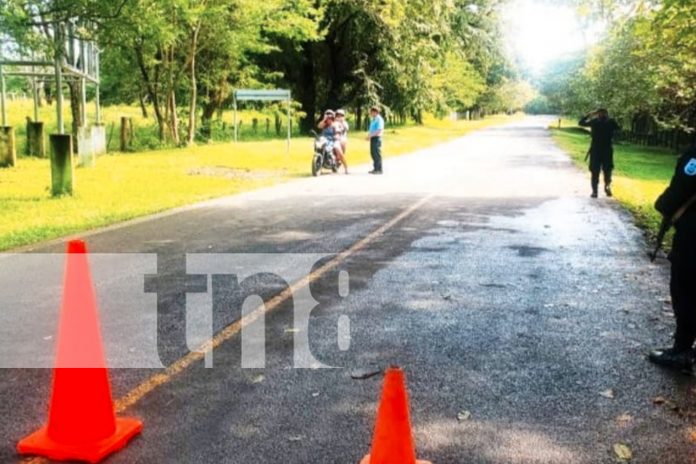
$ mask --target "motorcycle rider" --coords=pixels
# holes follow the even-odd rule
[[[348,173],[348,169],[346,159],[347,146],[349,127],[347,120],[345,118],[345,111],[342,109],[338,109],[336,112],[336,119],[335,124],[337,128],[337,138],[340,143],[341,147],[342,157],[342,163],[344,167],[346,175]]]
[[[328,148],[334,152],[337,162],[344,162],[342,147],[340,142],[338,139],[338,125],[336,121],[336,115],[333,110],[327,109],[324,114],[324,118],[318,123],[318,128],[322,130],[322,134],[327,140]],[[346,172],[347,174],[347,167]]]

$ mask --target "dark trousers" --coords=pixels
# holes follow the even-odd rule
[[[593,154],[591,155],[589,168],[591,173],[591,181],[592,189],[595,193],[597,191],[600,179],[600,173],[603,173],[604,181],[604,186],[609,186],[612,181],[613,161],[613,157],[611,153],[606,154]]]
[[[376,171],[382,171],[382,137],[372,137],[370,140],[370,152],[373,162],[373,169]]]
[[[670,289],[673,308],[676,320],[676,327],[674,347],[679,350],[691,349],[696,338],[696,243],[693,238],[696,234],[696,227],[677,228],[674,238],[670,257],[671,263],[671,272]]]

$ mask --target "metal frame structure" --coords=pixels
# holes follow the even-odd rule
[[[36,59],[33,51],[30,59],[23,58],[13,59],[2,59],[2,40],[0,40],[0,109],[2,125],[7,126],[6,93],[5,76],[22,76],[31,78],[34,104],[34,120],[38,121],[38,97],[37,78],[56,82],[56,110],[58,133],[63,135],[66,131],[63,116],[63,93],[62,89],[64,78],[79,80],[81,89],[82,109],[82,116],[83,126],[86,122],[86,88],[87,82],[95,85],[96,124],[101,124],[101,119],[99,89],[100,84],[99,67],[99,50],[95,43],[81,38],[74,33],[75,25],[70,21],[66,24],[54,24],[53,31],[56,52],[52,61],[45,59]],[[5,67],[18,68],[7,72]],[[61,52],[67,49],[67,54]],[[64,29],[68,29],[66,35]]]
[[[287,105],[287,150],[289,153],[291,137],[291,91],[284,89],[276,89],[270,90],[262,89],[258,90],[250,89],[237,89],[233,91],[234,129],[234,141],[238,142],[237,105],[237,101],[285,101]]]

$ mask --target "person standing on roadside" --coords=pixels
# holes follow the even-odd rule
[[[368,173],[380,175],[383,173],[382,168],[382,138],[385,125],[384,120],[380,114],[380,110],[377,106],[373,106],[370,110],[371,121],[367,138],[370,142],[370,152],[373,162],[373,170]]]
[[[692,147],[683,154],[678,161],[674,174],[668,187],[656,201],[655,207],[675,229],[671,251],[669,257],[671,264],[671,274],[670,287],[671,301],[676,321],[676,328],[672,347],[652,351],[649,355],[649,360],[656,364],[675,369],[691,371],[694,359],[693,345],[696,340],[696,239],[696,167],[696,147]]]
[[[337,139],[341,146],[342,158],[342,163],[344,167],[345,174],[348,174],[348,170],[346,154],[348,137],[349,127],[348,123],[345,117],[345,111],[342,109],[338,109],[336,112],[336,118],[335,122]]]
[[[603,172],[604,178],[604,188],[605,192],[608,197],[612,196],[611,184],[612,180],[612,172],[614,167],[613,156],[613,138],[616,132],[620,129],[618,123],[613,119],[609,118],[609,114],[606,109],[602,108],[594,112],[588,114],[581,119],[578,124],[582,127],[587,127],[591,128],[591,145],[588,153],[590,162],[589,166],[591,173],[592,198],[597,198],[600,172]]]

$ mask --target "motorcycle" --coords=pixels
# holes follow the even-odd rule
[[[336,158],[333,148],[333,144],[325,137],[312,130],[311,134],[315,137],[314,142],[314,150],[312,162],[312,175],[316,177],[321,174],[322,169],[330,169],[332,172],[336,173],[341,165],[341,161]]]

